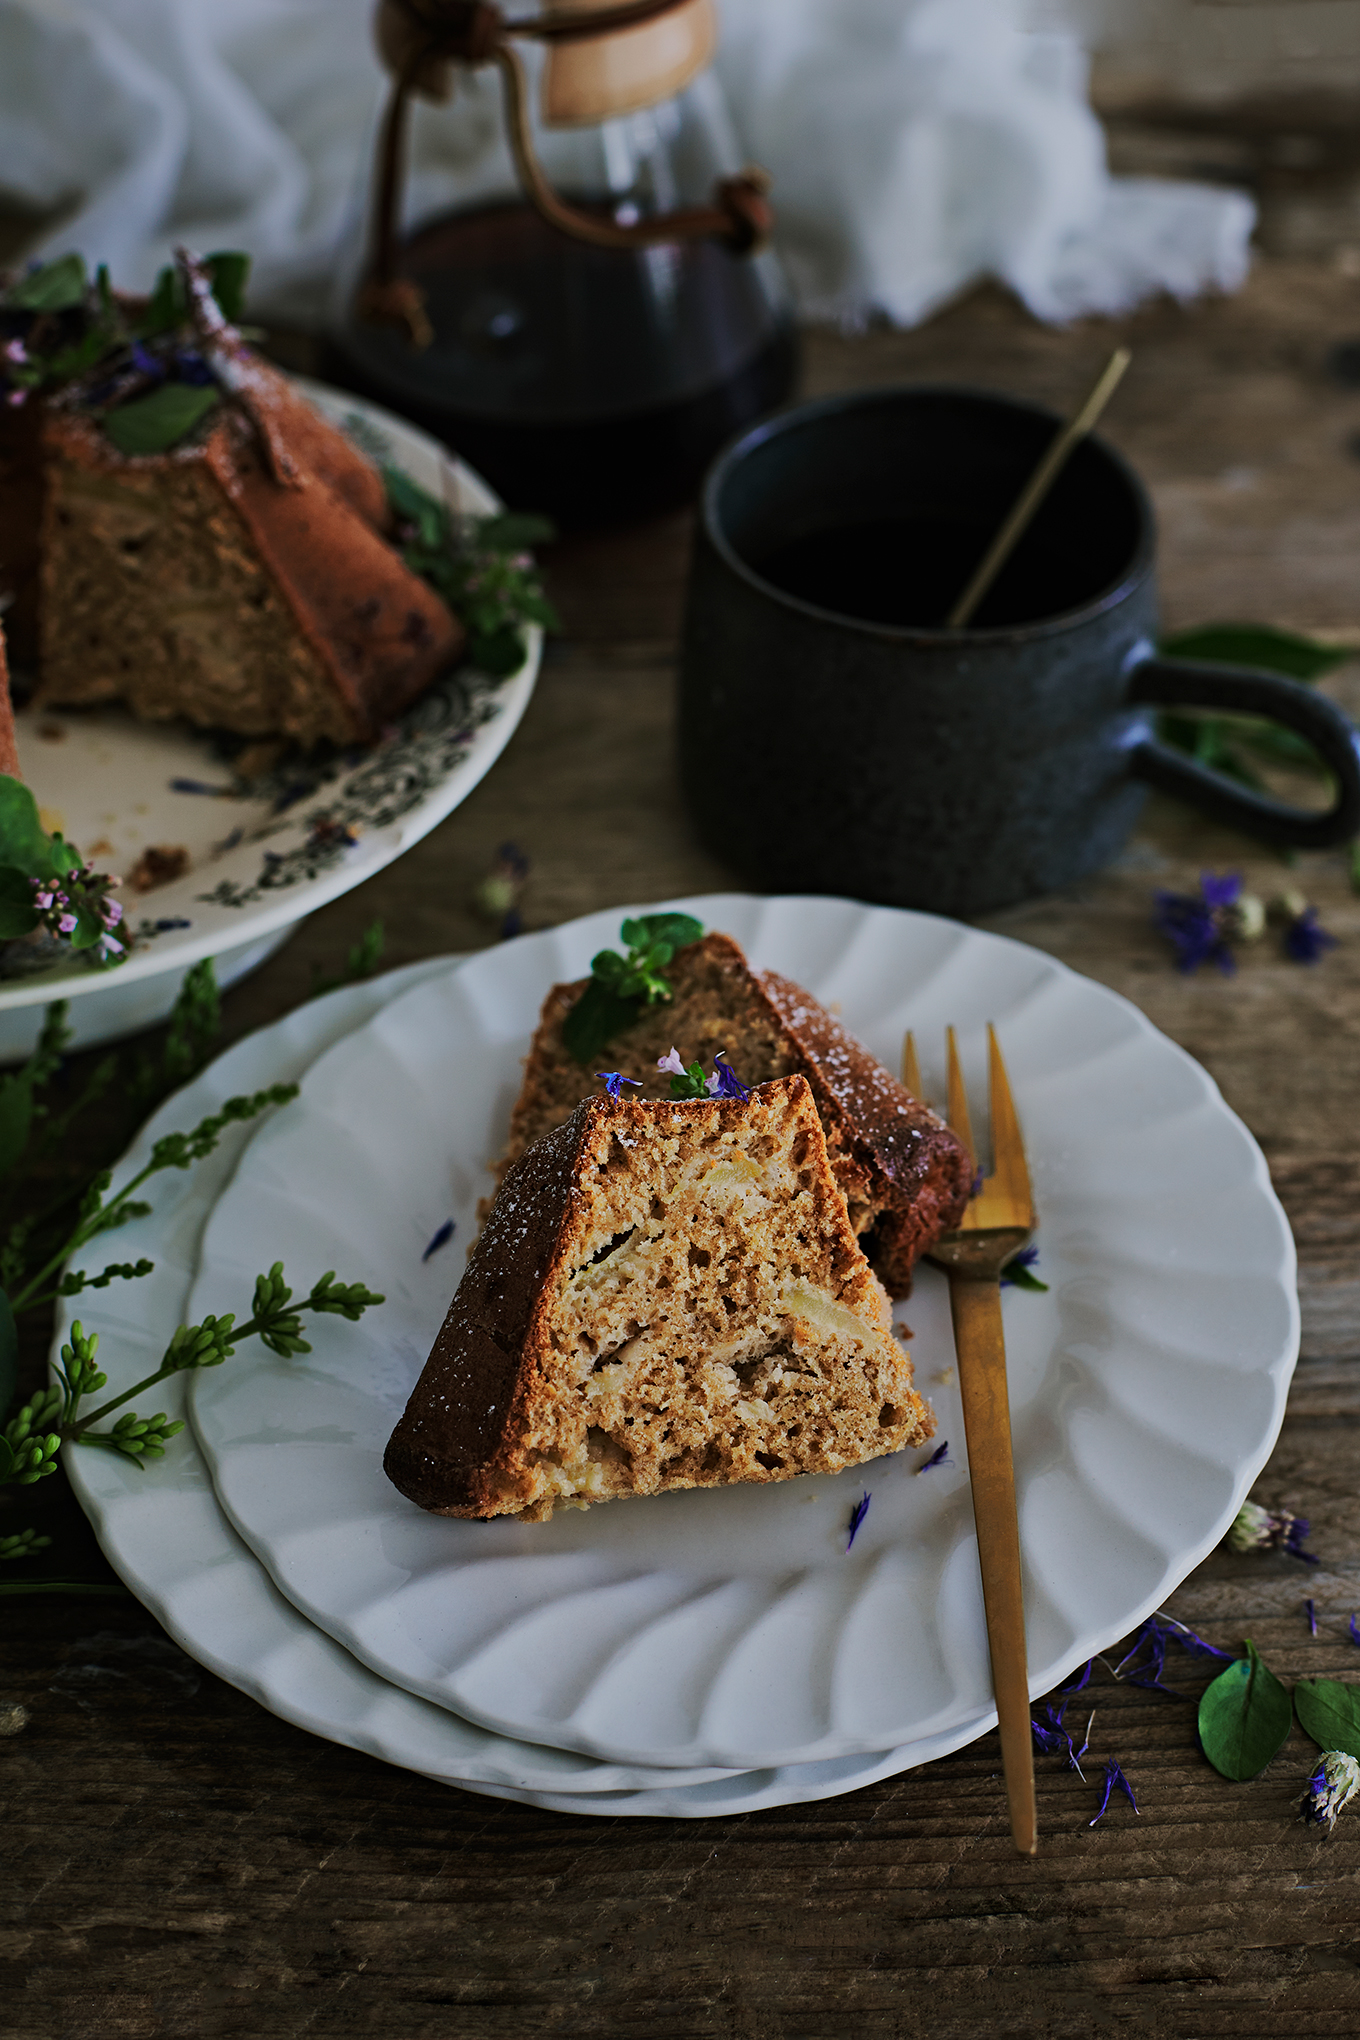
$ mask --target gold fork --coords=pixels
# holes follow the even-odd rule
[[[994,1168],[966,1209],[959,1229],[938,1240],[928,1255],[948,1273],[991,1664],[1012,1833],[1017,1850],[1029,1856],[1037,1848],[1037,1824],[1018,1528],[999,1278],[1006,1264],[1030,1239],[1037,1225],[1021,1133],[1004,1063],[989,1023],[989,1078]],[[977,1162],[977,1155],[953,1026],[947,1029],[948,1122]],[[914,1039],[908,1032],[903,1052],[903,1083],[914,1095],[922,1096]]]

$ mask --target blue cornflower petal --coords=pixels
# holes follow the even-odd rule
[[[1357,1625],[1356,1615],[1352,1614],[1349,1620],[1349,1633],[1353,1642],[1360,1648],[1360,1629]]]
[[[597,1077],[604,1081],[609,1096],[617,1101],[621,1100],[621,1086],[626,1083],[641,1088],[641,1081],[630,1079],[619,1072],[596,1072]]]
[[[1138,1814],[1139,1810],[1133,1791],[1117,1762],[1111,1760],[1106,1763],[1103,1796],[1099,1810],[1087,1826],[1094,1826],[1103,1818],[1109,1806],[1114,1791],[1121,1791]]]
[[[1318,924],[1316,908],[1310,905],[1290,921],[1285,930],[1283,940],[1286,953],[1293,961],[1307,965],[1315,964],[1327,949],[1337,945],[1337,938]]]
[[[927,1460],[914,1470],[919,1474],[945,1463],[954,1464],[947,1459],[948,1449],[948,1441],[944,1441]]]
[[[1307,1598],[1304,1604],[1311,1635],[1317,1636],[1317,1624],[1315,1604],[1313,1598]]]
[[[866,1517],[871,1503],[871,1492],[864,1491],[859,1502],[852,1507],[848,1524],[848,1539],[846,1547],[847,1552],[852,1548],[856,1536]]]
[[[1211,872],[1203,872],[1200,879],[1201,893],[1206,904],[1211,908],[1226,908],[1235,905],[1242,891],[1243,879],[1240,873],[1225,874],[1220,876]]]
[[[430,1260],[432,1256],[450,1241],[455,1231],[455,1221],[450,1217],[435,1232],[421,1256],[422,1265]]]

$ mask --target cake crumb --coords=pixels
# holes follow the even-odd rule
[[[190,860],[188,850],[182,846],[151,846],[144,849],[129,874],[129,884],[136,892],[145,893],[169,883],[183,876],[189,870]]]

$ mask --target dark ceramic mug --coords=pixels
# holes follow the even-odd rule
[[[762,890],[831,892],[962,916],[987,911],[1069,884],[1117,855],[1152,784],[1274,844],[1321,849],[1360,833],[1360,750],[1347,717],[1307,687],[1269,673],[1158,658],[1153,511],[1138,477],[1105,442],[1080,443],[1002,576],[967,630],[945,629],[942,619],[1061,421],[1043,407],[964,388],[910,387],[845,394],[805,404],[752,429],[720,456],[705,485],[688,596],[680,684],[680,753],[685,794],[707,845]],[[1153,710],[1173,706],[1267,716],[1307,739],[1335,776],[1335,802],[1325,813],[1305,811],[1251,791],[1155,740]]]

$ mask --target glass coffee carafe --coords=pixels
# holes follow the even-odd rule
[[[483,473],[510,505],[548,511],[564,523],[609,521],[664,507],[690,494],[715,452],[731,435],[789,394],[795,366],[794,323],[777,263],[768,249],[740,252],[712,233],[608,246],[580,237],[594,223],[637,235],[693,219],[714,187],[741,170],[719,83],[706,68],[659,101],[580,120],[610,104],[611,84],[585,71],[586,93],[564,95],[552,65],[581,64],[599,44],[580,43],[565,55],[554,48],[520,80],[522,123],[530,133],[516,153],[529,196],[514,193],[400,224],[388,262],[398,289],[414,289],[418,324],[374,320],[361,290],[350,290],[333,338],[345,380],[432,431]],[[460,118],[457,100],[442,119]]]

